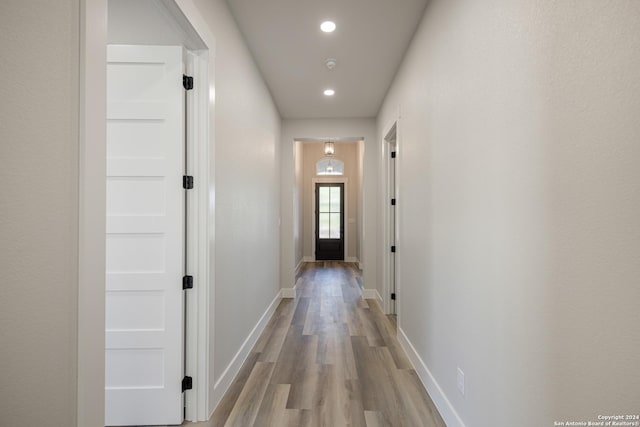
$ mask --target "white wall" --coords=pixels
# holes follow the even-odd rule
[[[364,266],[363,279],[365,289],[379,289],[376,271],[377,223],[378,160],[377,153],[375,119],[284,119],[282,123],[281,143],[282,147],[281,203],[282,223],[280,240],[281,248],[281,287],[286,288],[294,287],[294,270],[298,262],[295,251],[302,243],[294,240],[294,212],[298,212],[294,203],[294,194],[296,190],[294,151],[293,146],[295,139],[314,139],[326,137],[363,137],[365,143],[363,181],[363,216],[362,220],[363,240],[360,244],[362,254],[361,261]],[[303,235],[297,234],[301,240]]]
[[[399,204],[399,325],[441,389],[443,396],[431,382],[430,390],[451,426],[457,425],[455,411],[466,426],[549,426],[556,420],[595,420],[598,414],[638,413],[640,398],[640,311],[636,305],[640,299],[640,220],[640,138],[640,87],[637,72],[640,67],[640,2],[585,0],[522,2],[499,0],[489,2],[432,0],[378,117],[379,142],[384,128],[400,111],[398,156]],[[456,367],[466,373],[466,393],[464,397],[456,389]]]
[[[262,315],[279,292],[279,240],[280,146],[279,142],[280,124],[279,114],[224,1],[199,0],[194,2],[216,40],[215,83],[215,188],[211,190],[215,201],[215,244],[211,252],[215,283],[211,302],[215,315],[211,348],[210,387],[218,381]],[[210,410],[214,409],[211,399]]]
[[[0,309],[0,425],[33,425],[74,426],[76,422],[78,279],[78,118],[79,40],[80,26],[78,1],[41,2],[16,1],[0,2],[0,50],[4,59],[0,62],[0,157],[2,164],[0,175],[0,267],[2,274]]]

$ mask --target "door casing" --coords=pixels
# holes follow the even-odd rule
[[[311,211],[312,215],[311,221],[312,225],[311,242],[311,249],[312,257],[315,261],[316,255],[316,231],[315,214],[316,206],[315,189],[317,183],[343,183],[344,187],[344,260],[348,259],[348,239],[349,225],[348,206],[349,202],[348,195],[348,178],[343,176],[336,177],[320,177],[312,178],[311,194],[315,194],[312,198],[312,207]]]
[[[395,313],[400,321],[401,271],[400,216],[402,201],[400,190],[400,121],[399,116],[384,126],[381,141],[381,172],[382,203],[381,210],[382,214],[383,234],[382,254],[383,308],[385,313],[390,314]],[[391,153],[392,145],[390,140],[395,141],[394,148],[396,152],[395,165],[395,191],[389,188],[391,180]],[[392,214],[390,200],[393,194],[396,199],[395,210],[395,224],[391,224]],[[395,275],[395,289],[396,297],[395,301],[390,300],[393,285],[391,275]],[[396,251],[393,255],[390,251],[392,232],[395,237]],[[395,269],[392,268],[393,256],[395,260]]]
[[[340,250],[338,256],[334,258],[326,258],[327,252],[332,252],[326,248],[321,260],[346,260],[345,235],[345,214],[344,210],[345,204],[345,196],[344,191],[345,187],[343,183],[316,183],[314,190],[314,198],[316,202],[316,209],[314,209],[314,221],[316,225],[316,231],[317,235],[315,235],[316,260],[319,260],[318,257],[319,250],[321,245],[330,246],[334,246],[337,244]],[[324,239],[320,238],[317,228],[319,224],[320,213],[317,209],[320,193],[320,188],[340,188],[340,239]],[[331,240],[332,242],[320,242],[324,240]]]

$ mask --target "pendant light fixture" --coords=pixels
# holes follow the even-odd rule
[[[317,175],[343,175],[344,171],[344,162],[335,158],[335,146],[333,141],[325,141],[324,144],[324,157],[317,162],[316,165]]]
[[[325,156],[332,156],[335,154],[335,150],[334,143],[331,141],[326,141],[324,144],[324,152]]]

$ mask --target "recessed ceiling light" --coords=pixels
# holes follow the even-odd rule
[[[328,33],[333,32],[336,28],[336,24],[332,21],[324,21],[320,26],[321,30]]]
[[[323,92],[325,96],[333,96],[335,93],[336,92],[332,89],[325,89],[327,90],[323,90],[325,91]]]

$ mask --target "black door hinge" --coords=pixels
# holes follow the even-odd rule
[[[396,205],[396,200],[397,199],[393,198],[391,200],[391,205],[394,206]]]
[[[183,188],[186,189],[193,189],[194,187],[194,181],[193,176],[189,176],[185,175],[184,177],[183,175]]]
[[[193,289],[193,276],[188,275],[184,275],[186,276],[183,276],[183,290],[189,289]]]
[[[185,75],[183,75],[183,86],[185,90],[192,90],[193,88],[193,77]]]
[[[191,390],[193,387],[193,382],[192,377],[188,376],[185,376],[182,380],[182,392],[186,391],[187,390]]]
[[[391,300],[396,300],[396,293],[391,293]]]
[[[396,158],[396,152],[394,151],[392,152],[391,153],[391,158]]]
[[[396,246],[394,245],[392,246],[391,247],[391,252],[394,253],[396,252]]]

